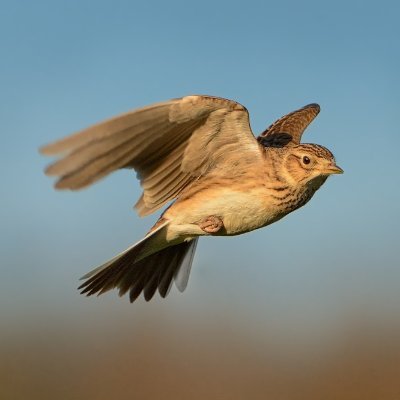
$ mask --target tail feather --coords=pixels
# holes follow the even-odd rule
[[[171,289],[175,271],[175,263],[173,262],[172,261],[164,272],[162,276],[160,276],[158,286],[158,291],[162,298],[165,298],[168,294],[170,290]]]
[[[150,300],[158,289],[160,295],[164,298],[168,294],[173,281],[177,275],[179,270],[183,268],[191,268],[190,264],[184,262],[187,254],[192,252],[196,245],[198,238],[189,242],[185,242],[172,246],[166,248],[143,259],[138,261],[133,267],[138,273],[130,275],[130,282],[125,282],[124,288],[129,287],[129,295],[131,303],[143,292],[146,301]],[[120,288],[120,295],[123,294]],[[117,287],[120,287],[118,283]]]
[[[183,258],[181,264],[180,268],[176,269],[174,272],[174,277],[175,283],[179,291],[182,292],[186,289],[188,282],[192,264],[195,252],[197,245],[197,239],[193,241],[192,246],[188,249]]]
[[[85,275],[82,279],[87,279],[78,289],[82,289],[81,293],[89,296],[95,294],[101,294],[114,288],[118,288],[120,297],[129,291],[129,297],[131,302],[135,301],[143,291],[145,301],[151,300],[158,288],[160,296],[164,297],[168,294],[172,283],[174,279],[179,290],[183,291],[186,287],[198,238],[171,246],[149,255],[144,258],[140,258],[140,254],[154,235],[164,227],[160,227],[145,238],[119,255]]]

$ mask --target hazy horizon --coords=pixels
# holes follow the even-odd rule
[[[3,2],[0,17],[0,92],[3,150],[0,165],[2,188],[0,215],[1,292],[0,397],[13,400],[102,398],[212,398],[335,399],[399,399],[400,389],[396,375],[400,367],[399,334],[400,275],[398,249],[400,207],[398,110],[400,97],[398,73],[400,69],[398,2],[343,2],[219,2],[185,3],[177,1],[145,3],[125,1],[39,1]],[[141,220],[132,208],[141,192],[133,171],[121,171],[87,189],[74,193],[53,190],[53,181],[42,172],[52,159],[39,155],[38,147],[112,116],[151,103],[190,94],[208,94],[237,100],[249,110],[252,129],[256,135],[281,116],[314,101],[321,105],[321,112],[303,136],[303,141],[324,145],[332,151],[345,174],[329,178],[309,204],[270,227],[233,238],[202,238],[199,242],[187,290],[181,294],[174,287],[166,299],[156,298],[147,304],[143,299],[132,305],[114,291],[97,298],[82,297],[77,290],[81,276],[141,238],[159,214]]]

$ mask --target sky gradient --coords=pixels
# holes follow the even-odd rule
[[[0,311],[10,339],[19,329],[33,329],[36,322],[50,318],[56,331],[65,323],[82,326],[90,332],[92,326],[105,328],[104,314],[112,314],[115,326],[126,320],[150,321],[145,315],[168,315],[177,325],[209,320],[210,316],[223,316],[227,326],[245,330],[243,342],[254,336],[275,335],[290,353],[325,345],[344,333],[349,320],[360,319],[386,327],[399,324],[400,276],[398,248],[400,207],[400,189],[398,171],[400,140],[398,123],[400,99],[399,2],[321,1],[249,1],[155,2],[84,1],[3,1],[0,5],[0,111],[2,147],[0,162],[1,191],[0,228],[1,280]],[[187,291],[180,295],[174,287],[167,300],[141,301],[132,306],[112,292],[100,298],[87,299],[77,293],[78,277],[142,237],[156,217],[139,219],[131,209],[141,191],[132,171],[120,171],[81,193],[55,192],[51,180],[42,173],[49,161],[38,153],[37,147],[131,108],[190,94],[207,94],[234,99],[249,108],[252,129],[256,135],[280,116],[314,101],[321,105],[321,112],[303,136],[303,141],[322,144],[331,150],[346,174],[331,177],[308,204],[271,227],[234,238],[200,239]]]

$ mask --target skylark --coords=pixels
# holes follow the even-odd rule
[[[186,287],[198,238],[204,235],[238,235],[273,223],[307,203],[329,176],[344,172],[336,164],[333,154],[323,146],[312,144],[300,144],[302,133],[320,111],[318,104],[310,104],[279,119],[255,139],[251,130],[248,112],[245,107],[235,101],[209,96],[188,96],[134,110],[103,122],[41,148],[42,154],[63,156],[46,169],[46,174],[58,176],[55,188],[75,190],[84,188],[120,168],[134,168],[144,191],[135,206],[139,216],[149,215],[175,198],[143,239],[101,266],[84,276],[85,281],[79,288],[88,295],[100,294],[117,287],[121,296],[128,291],[131,303],[143,292],[145,300],[150,300],[157,289],[162,297],[167,296],[173,280],[181,292]]]

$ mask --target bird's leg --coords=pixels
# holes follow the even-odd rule
[[[209,216],[202,220],[198,223],[199,226],[204,232],[209,233],[215,233],[219,231],[223,226],[223,222],[221,218],[217,216]]]

